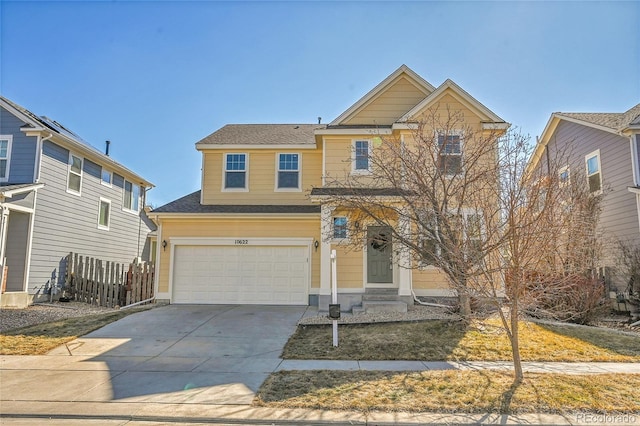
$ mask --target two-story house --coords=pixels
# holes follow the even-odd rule
[[[590,192],[595,195],[603,194],[602,209],[599,226],[602,237],[603,252],[602,267],[616,267],[616,246],[618,241],[622,240],[629,244],[640,244],[640,103],[625,112],[619,113],[580,113],[558,112],[552,114],[542,134],[539,138],[531,159],[528,165],[529,169],[540,168],[548,170],[547,162],[557,153],[568,153],[565,166],[558,170],[560,182],[578,175],[585,180]],[[626,282],[617,282],[614,275],[611,290],[615,298],[615,291],[625,291]]]
[[[23,307],[33,302],[50,300],[52,293],[59,295],[65,276],[65,256],[72,252],[109,261],[130,262],[137,257],[148,258],[150,247],[149,232],[156,227],[145,215],[143,209],[146,191],[154,186],[150,182],[94,148],[56,121],[37,115],[1,96],[0,102],[0,258],[2,285],[1,305]]]
[[[261,124],[227,125],[196,143],[196,149],[202,153],[202,181],[201,190],[155,209],[149,214],[159,223],[156,284],[156,297],[175,303],[230,303],[320,305],[325,310],[331,297],[331,252],[336,249],[338,297],[343,310],[359,305],[365,292],[370,288],[385,289],[408,301],[417,296],[454,296],[444,275],[435,268],[404,268],[394,252],[388,245],[382,250],[370,250],[364,240],[360,251],[345,243],[350,213],[330,202],[327,197],[339,189],[332,186],[336,179],[365,175],[370,171],[369,156],[379,135],[410,139],[412,128],[410,122],[428,108],[454,109],[463,112],[467,123],[480,129],[507,129],[507,123],[450,80],[435,88],[404,64],[329,124]],[[363,222],[370,232],[384,239],[386,230]]]

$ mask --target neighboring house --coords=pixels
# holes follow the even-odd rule
[[[368,153],[374,148],[375,135],[401,136],[410,134],[409,120],[434,106],[454,108],[464,112],[467,121],[481,129],[509,127],[506,123],[450,80],[435,88],[406,66],[402,66],[329,124],[251,124],[227,125],[196,143],[196,149],[202,153],[202,177],[201,190],[153,210],[150,214],[159,225],[156,288],[157,298],[176,303],[232,303],[317,305],[326,310],[331,296],[331,250],[337,249],[337,275],[339,299],[343,310],[359,305],[364,294],[372,289],[383,289],[407,301],[412,300],[412,290],[419,296],[453,296],[444,275],[434,268],[401,268],[394,252],[387,244],[385,250],[369,250],[363,240],[362,251],[346,248],[348,212],[326,202],[326,195],[337,189],[330,187],[330,178],[367,174],[369,166]],[[369,233],[384,237],[386,230],[370,225]]]
[[[557,112],[552,114],[539,140],[528,166],[531,170],[538,167],[548,170],[547,160],[559,152],[569,152],[567,164],[559,170],[561,180],[570,178],[573,174],[583,176],[592,194],[604,194],[600,225],[603,238],[604,256],[602,266],[615,267],[616,262],[615,246],[620,239],[632,244],[640,243],[640,103],[623,113],[573,113]],[[625,290],[626,283],[616,282],[614,277],[612,292]]]
[[[48,118],[38,116],[5,98],[0,96],[0,263],[4,271],[0,306],[25,306],[33,302],[47,300],[62,287],[65,273],[65,256],[70,252],[111,261],[132,261],[137,257],[149,257],[150,241],[147,236],[155,226],[143,212],[146,191],[153,187],[151,183],[89,145],[59,123]]]

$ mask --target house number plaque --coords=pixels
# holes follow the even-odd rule
[[[234,243],[236,244],[234,245],[248,245],[248,240],[246,239],[236,239]]]

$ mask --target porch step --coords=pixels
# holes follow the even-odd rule
[[[363,300],[361,307],[354,307],[352,310],[353,314],[362,313],[379,313],[392,312],[407,313],[407,304],[399,300]]]

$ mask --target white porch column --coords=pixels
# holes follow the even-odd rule
[[[320,296],[327,296],[331,295],[331,261],[330,257],[331,253],[331,248],[332,216],[334,208],[328,205],[323,204],[321,207],[321,253],[320,276]]]
[[[9,215],[9,209],[3,205],[0,205],[0,286],[2,286],[4,278],[5,255],[6,251],[6,247],[7,231]]]
[[[400,249],[398,255],[399,274],[398,291],[399,296],[411,296],[412,280],[411,258],[410,251],[404,244]],[[406,215],[402,214],[400,215],[398,223],[399,231],[404,238],[410,238],[411,234],[411,221]]]

